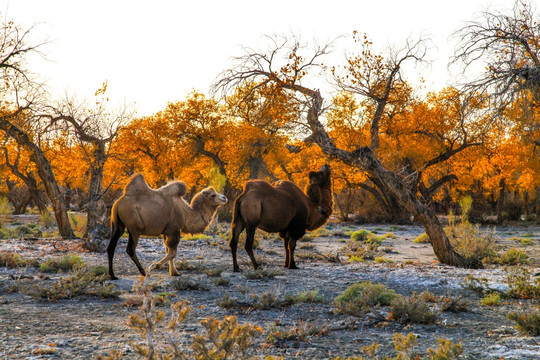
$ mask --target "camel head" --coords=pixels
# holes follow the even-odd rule
[[[217,207],[221,205],[223,205],[227,202],[227,198],[224,194],[217,193],[213,187],[210,187],[203,189],[200,194],[201,194],[207,203],[211,207]]]
[[[331,183],[331,169],[330,165],[323,165],[319,171],[315,172],[316,171],[311,171],[308,176],[310,185],[317,185],[322,188],[330,187]]]

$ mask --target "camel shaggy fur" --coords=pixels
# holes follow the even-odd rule
[[[285,251],[285,260],[284,267],[291,269],[296,269],[294,254],[297,240],[303,237],[307,230],[312,231],[324,225],[332,213],[333,207],[331,184],[331,170],[329,165],[325,165],[318,171],[309,173],[310,182],[305,193],[292,182],[288,181],[280,181],[273,185],[261,180],[247,181],[244,186],[244,190],[235,201],[233,214],[232,233],[230,245],[233,261],[233,270],[236,272],[240,271],[236,255],[239,236],[245,229],[246,233],[245,249],[248,254],[255,269],[259,267],[253,252],[253,244],[255,232],[257,228],[270,233],[278,233],[283,240]]]
[[[111,279],[117,279],[113,270],[113,259],[118,240],[127,228],[128,236],[127,253],[134,262],[142,275],[146,277],[146,273],[138,259],[135,251],[140,235],[155,236],[162,235],[167,254],[164,258],[148,267],[148,271],[159,267],[168,261],[170,274],[174,276],[179,275],[174,262],[181,233],[202,233],[211,221],[218,207],[226,203],[228,199],[223,195],[218,193],[212,188],[207,188],[195,195],[190,205],[182,198],[186,193],[186,186],[184,182],[178,181],[171,182],[158,189],[150,188],[141,174],[132,176],[125,188],[123,195],[113,204],[111,216],[111,224],[112,236],[107,249],[108,256],[109,274]]]

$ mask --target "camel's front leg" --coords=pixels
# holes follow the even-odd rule
[[[174,259],[177,254],[177,248],[179,240],[179,234],[177,235],[168,236],[164,237],[164,241],[166,248],[166,256],[157,262],[151,265],[148,269],[148,271],[158,268],[162,266],[167,262],[169,262],[169,271],[171,276],[180,276],[180,274],[176,268],[174,264]]]

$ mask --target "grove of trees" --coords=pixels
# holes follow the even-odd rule
[[[467,194],[474,199],[473,220],[499,222],[540,216],[540,18],[528,2],[516,1],[512,13],[493,11],[465,25],[455,33],[461,42],[450,65],[465,72],[476,63],[486,64],[485,71],[465,83],[427,93],[416,90],[406,78],[406,67],[423,63],[431,46],[428,38],[408,39],[401,48],[378,52],[367,35],[354,31],[342,64],[327,64],[333,44],[309,44],[294,36],[267,36],[264,49],[245,49],[216,80],[210,96],[197,91],[154,114],[136,118],[128,109],[110,110],[106,94],[107,84],[96,91],[95,100],[88,104],[75,99],[51,100],[24,61],[29,53],[40,53],[44,44],[28,44],[28,35],[33,29],[23,30],[11,21],[0,25],[0,142],[0,194],[7,197],[17,213],[23,213],[31,206],[52,207],[61,237],[73,237],[67,209],[87,212],[88,220],[85,237],[90,248],[101,249],[107,236],[108,210],[129,176],[141,171],[151,186],[161,186],[171,179],[182,179],[191,189],[191,194],[210,184],[233,200],[247,179],[290,180],[304,186],[307,172],[328,163],[332,165],[336,215],[343,220],[417,222],[425,228],[438,259],[444,263],[469,267],[482,266],[477,261],[463,258],[452,249],[437,215],[459,211],[458,200]],[[331,90],[325,93],[314,85],[324,81]],[[219,214],[223,219],[230,217],[230,205]]]

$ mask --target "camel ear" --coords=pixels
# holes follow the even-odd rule
[[[213,187],[208,187],[210,188],[205,188],[201,193],[206,197],[207,197],[213,194],[214,192],[215,194],[215,189],[214,191]]]

